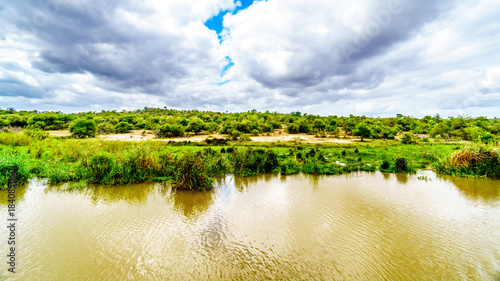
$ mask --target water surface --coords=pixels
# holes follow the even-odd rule
[[[353,280],[497,280],[500,276],[500,182],[495,180],[437,177],[431,172],[424,172],[414,176],[403,174],[359,173],[337,176],[295,175],[291,176],[269,175],[242,178],[230,176],[219,181],[216,190],[203,193],[176,191],[159,184],[143,184],[115,187],[92,186],[81,190],[64,191],[64,187],[47,185],[44,181],[35,180],[17,190],[18,225],[18,272],[14,275],[8,273],[6,264],[0,273],[0,280],[244,280],[252,279]],[[0,194],[0,221],[7,223],[7,193],[3,190]],[[0,241],[0,254],[7,255],[7,243]],[[8,232],[2,226],[0,236],[6,241]]]

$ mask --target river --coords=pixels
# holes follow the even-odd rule
[[[167,185],[149,183],[115,187],[93,186],[78,190],[64,190],[65,185],[50,185],[42,180],[32,180],[28,185],[17,188],[16,274],[7,272],[8,230],[4,225],[0,231],[0,253],[3,258],[0,280],[253,280],[257,279],[298,280],[500,280],[500,181],[437,176],[431,171],[421,171],[417,175],[372,173],[354,173],[338,176],[296,175],[284,176],[270,174],[252,177],[229,176],[218,181],[214,191],[204,193],[173,190]],[[0,191],[0,221],[7,226],[7,191]]]

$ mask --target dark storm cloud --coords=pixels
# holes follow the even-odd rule
[[[183,54],[176,44],[180,40],[177,36],[138,28],[126,21],[117,9],[128,9],[129,1],[84,1],[70,2],[46,1],[41,4],[37,1],[20,2],[16,6],[18,14],[28,15],[28,17],[16,17],[17,26],[27,32],[31,32],[35,36],[40,49],[40,56],[32,62],[34,67],[49,73],[90,73],[110,83],[110,88],[118,86],[124,91],[139,88],[153,94],[161,94],[172,86],[174,80],[188,76],[188,72],[183,61]]]
[[[267,88],[301,88],[314,86],[331,77],[353,76],[340,80],[346,83],[334,86],[339,88],[350,87],[356,87],[361,84],[366,84],[371,88],[373,79],[367,82],[360,81],[358,78],[385,76],[384,69],[380,67],[375,70],[383,73],[371,74],[359,74],[360,69],[366,68],[365,62],[379,55],[390,53],[395,45],[412,37],[426,24],[439,18],[443,13],[448,11],[454,6],[455,0],[422,1],[418,0],[389,0],[377,2],[374,10],[369,12],[369,16],[362,24],[360,30],[355,30],[349,26],[343,26],[337,23],[326,20],[323,21],[312,19],[313,23],[326,29],[328,33],[321,37],[307,38],[310,34],[297,35],[300,28],[308,24],[313,16],[292,10],[298,14],[288,19],[295,21],[288,24],[297,26],[289,32],[285,31],[280,36],[295,49],[281,49],[282,45],[270,44],[268,48],[289,53],[290,57],[285,63],[286,70],[277,75],[267,60],[260,60],[258,55],[242,60],[249,76]],[[336,17],[333,10],[330,17]],[[384,81],[377,77],[376,81]],[[296,40],[300,42],[298,47]],[[328,11],[324,11],[328,16]]]

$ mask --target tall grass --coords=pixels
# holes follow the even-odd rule
[[[22,133],[12,132],[1,132],[0,135],[0,144],[2,144],[10,146],[25,146],[29,144],[32,140],[32,138],[27,135]]]
[[[480,146],[469,146],[455,152],[445,159],[441,161],[436,165],[435,164],[436,171],[444,174],[459,175],[473,175],[500,178],[500,155],[497,149],[489,146],[482,145]]]
[[[8,183],[12,170],[15,169],[17,170],[16,174],[16,178],[17,184],[23,184],[27,183],[30,177],[29,164],[29,160],[26,153],[22,152],[9,148],[4,148],[0,150],[0,189],[8,189]]]
[[[210,176],[206,164],[201,161],[195,154],[191,153],[186,153],[182,158],[178,159],[176,169],[173,175],[173,183],[174,188],[191,190],[204,191],[209,190],[213,188],[214,179]]]

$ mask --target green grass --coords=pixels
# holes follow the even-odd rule
[[[337,143],[303,144],[292,142],[274,143],[230,142],[226,145],[211,145],[204,143],[171,143],[159,141],[126,142],[122,141],[106,141],[95,139],[73,139],[43,138],[11,133],[0,133],[0,166],[2,188],[6,188],[8,167],[15,165],[20,168],[19,183],[25,183],[31,177],[48,178],[51,183],[72,182],[81,182],[114,185],[134,183],[154,180],[159,181],[169,180],[177,187],[184,188],[182,182],[186,183],[185,188],[205,190],[213,183],[213,178],[231,173],[244,176],[272,172],[279,172],[283,174],[292,174],[301,172],[315,174],[338,174],[354,171],[373,171],[402,172],[413,173],[418,169],[435,167],[438,172],[456,174],[482,174],[485,166],[473,169],[467,172],[451,172],[450,168],[442,168],[446,160],[454,152],[464,148],[465,143],[436,143],[428,142],[416,144],[404,145],[397,141],[385,141],[381,140],[350,143]],[[500,176],[490,171],[485,171],[490,176]],[[185,163],[193,163],[188,168]]]

